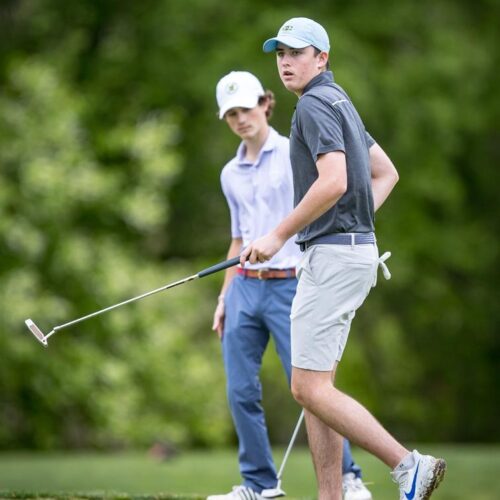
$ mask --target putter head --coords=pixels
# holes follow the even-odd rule
[[[261,496],[265,498],[276,498],[286,496],[286,494],[284,490],[280,487],[280,482],[278,482],[277,486],[274,488],[265,489],[261,491]]]
[[[48,343],[44,334],[31,319],[28,319],[24,321],[26,325],[31,332],[40,343],[46,347],[48,346]]]

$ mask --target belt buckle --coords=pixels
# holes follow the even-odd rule
[[[257,277],[259,280],[263,280],[267,279],[263,277],[264,273],[270,270],[267,268],[262,268],[257,270]]]

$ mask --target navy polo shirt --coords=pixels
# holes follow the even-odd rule
[[[319,236],[334,233],[364,233],[374,231],[374,210],[371,186],[371,172],[369,156],[369,149],[375,142],[366,131],[362,121],[350,99],[343,89],[334,83],[332,71],[327,71],[318,75],[309,82],[298,102],[292,120],[290,143],[290,154],[294,183],[294,204],[298,204],[318,177],[316,162],[319,155],[336,151],[343,151],[346,157],[347,175],[347,191],[334,206],[298,233],[297,243],[303,243]]]

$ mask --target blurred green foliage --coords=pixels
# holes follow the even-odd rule
[[[0,365],[0,448],[114,447],[147,445],[158,439],[185,445],[213,446],[234,440],[224,394],[224,381],[218,343],[209,326],[221,275],[186,285],[57,334],[46,351],[29,336],[22,321],[30,316],[44,329],[194,273],[224,257],[229,241],[229,216],[219,185],[220,168],[234,153],[238,141],[216,117],[214,89],[219,77],[236,68],[254,72],[278,97],[273,126],[286,135],[296,99],[280,83],[272,56],[261,53],[261,44],[290,16],[314,17],[326,27],[332,38],[331,64],[337,81],[349,91],[369,130],[396,163],[402,181],[376,219],[380,249],[391,250],[392,282],[379,284],[357,316],[338,378],[340,385],[360,399],[399,437],[413,440],[498,441],[496,384],[499,374],[498,242],[499,210],[497,201],[500,101],[498,95],[499,37],[496,25],[500,10],[498,1],[339,1],[285,2],[198,0],[97,1],[7,0],[0,5]],[[278,359],[269,351],[264,366],[264,397],[273,441],[287,442],[299,411],[289,395]]]

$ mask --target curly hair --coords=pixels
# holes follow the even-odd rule
[[[272,116],[273,111],[276,104],[276,99],[275,101],[274,93],[270,90],[266,90],[264,95],[259,98],[258,105],[261,105],[267,102],[269,105],[266,111],[266,116],[268,120],[270,120]]]

